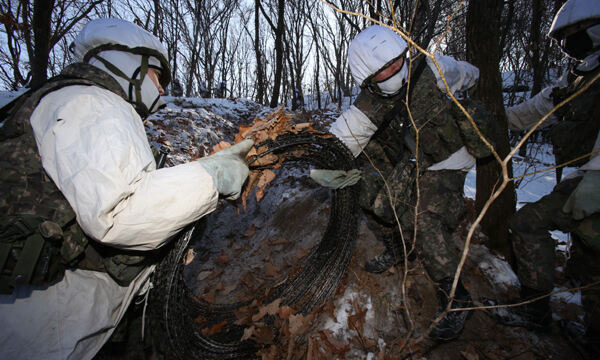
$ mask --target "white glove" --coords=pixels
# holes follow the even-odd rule
[[[361,176],[361,171],[357,169],[353,169],[348,171],[338,170],[314,169],[310,169],[310,177],[322,186],[334,189],[340,189],[345,187],[354,185],[360,180]]]
[[[210,174],[219,193],[224,196],[229,200],[236,200],[240,195],[242,186],[248,176],[249,170],[246,164],[245,157],[253,145],[252,139],[247,139],[228,148],[209,156],[198,159],[197,162],[201,164],[206,171]]]
[[[581,220],[586,217],[600,211],[600,170],[588,170],[585,174],[580,182],[568,199],[562,209],[563,212],[572,214],[573,219],[577,220]]]

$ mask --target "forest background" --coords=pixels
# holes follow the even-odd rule
[[[212,0],[0,0],[0,84],[6,90],[17,90],[26,86],[36,86],[75,60],[69,50],[73,38],[89,19],[115,17],[135,22],[157,36],[167,49],[173,77],[181,83],[184,96],[244,98],[272,107],[285,106],[292,110],[315,110],[342,103],[357,88],[348,69],[347,50],[350,42],[359,31],[376,22],[391,26],[410,36],[418,46],[430,53],[438,52],[468,61],[479,67],[481,72],[479,86],[471,95],[484,101],[494,113],[506,135],[495,146],[500,158],[477,161],[477,209],[482,210],[502,178],[502,164],[497,160],[507,158],[512,144],[507,130],[504,108],[534,95],[567,70],[569,63],[547,35],[552,19],[565,0],[481,0],[473,1],[439,0]],[[490,238],[490,246],[511,259],[507,222],[515,208],[514,182],[508,182],[489,209],[481,225]],[[512,178],[510,160],[504,166]],[[411,54],[415,56],[420,53],[413,48]]]

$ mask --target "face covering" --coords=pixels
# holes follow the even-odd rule
[[[159,93],[153,81],[146,75],[142,83],[141,87],[141,91],[142,101],[149,111],[149,113],[153,113],[157,111],[162,107],[166,106],[166,102],[162,98]],[[130,84],[131,90],[133,93],[133,97],[135,97],[135,91],[133,85]]]
[[[145,75],[140,88],[141,99],[136,99],[136,94],[135,87],[127,80],[113,73],[100,61],[96,58],[91,58],[89,63],[111,73],[125,91],[129,96],[131,102],[139,104],[135,107],[142,118],[156,111],[166,104],[161,98],[157,88],[152,81],[149,76]],[[138,79],[140,78],[140,72],[142,57],[143,56],[120,51],[109,50],[100,53],[99,56],[115,66],[128,77]],[[160,64],[156,58],[149,57],[149,65],[159,66]]]
[[[600,24],[598,24],[581,31],[579,31],[564,38],[561,42],[561,47],[564,52],[571,57],[580,60],[582,60],[600,46]]]
[[[406,84],[408,77],[408,68],[406,65],[406,61],[404,61],[402,68],[395,74],[386,80],[377,83],[377,85],[381,91],[385,94],[389,95],[393,95],[399,92],[402,87]]]

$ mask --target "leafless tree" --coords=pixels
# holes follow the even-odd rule
[[[48,1],[36,0],[32,3],[28,0],[13,1],[9,0],[0,1],[1,20],[3,27],[3,32],[6,38],[6,47],[2,46],[0,50],[0,58],[2,70],[0,76],[7,87],[14,89],[30,83],[35,86],[43,82],[47,77],[50,60],[58,58],[50,54],[54,48],[64,37],[69,35],[74,26],[86,17],[102,0],[85,1],[79,0],[56,0]],[[60,54],[58,57],[63,58],[67,54]],[[28,60],[24,60],[25,52]],[[51,70],[55,67],[51,65]]]

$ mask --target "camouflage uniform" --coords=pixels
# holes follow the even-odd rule
[[[510,222],[513,235],[513,244],[517,258],[519,279],[523,285],[542,291],[550,291],[553,287],[553,281],[555,250],[555,244],[547,230],[558,230],[569,233],[574,232],[583,240],[574,244],[574,246],[584,246],[596,254],[600,253],[600,215],[596,214],[580,221],[573,220],[572,215],[563,213],[562,208],[566,201],[577,186],[582,177],[562,181],[554,188],[553,192],[534,203],[528,204],[518,211]],[[596,137],[600,130],[600,110],[597,105],[600,94],[600,82],[596,81],[591,87],[558,110],[556,115],[561,121],[552,128],[551,135],[557,163],[562,163],[592,152]],[[553,102],[558,104],[583,86],[598,73],[599,69],[584,76],[570,76],[569,86],[563,89],[555,88],[552,94]],[[572,164],[579,167],[588,161],[587,157]]]
[[[459,262],[450,240],[463,212],[463,189],[466,172],[462,170],[426,170],[432,165],[446,159],[464,146],[473,157],[487,157],[491,152],[479,138],[466,117],[436,85],[436,77],[427,65],[414,85],[409,106],[414,121],[419,130],[418,153],[419,181],[419,215],[417,219],[418,232],[415,245],[423,260],[429,274],[435,281],[452,276]],[[393,206],[399,217],[403,229],[413,230],[414,206],[416,202],[416,182],[417,164],[414,160],[416,134],[406,115],[392,114],[392,120],[387,124],[389,114],[396,102],[403,101],[403,95],[390,99],[382,99],[363,90],[354,104],[378,127],[378,131],[373,137],[360,156],[363,172],[361,206],[370,216],[369,226],[378,234],[389,232],[391,228],[397,228],[388,194],[381,175],[387,180],[394,200]],[[463,104],[470,113],[482,132],[490,138],[494,137],[494,122],[483,106],[472,100],[464,100]],[[375,171],[368,160],[367,155],[381,172]]]
[[[44,171],[29,119],[42,97],[51,92],[70,85],[86,85],[103,87],[127,99],[119,84],[108,74],[93,66],[83,63],[76,63],[65,68],[59,77],[50,80],[39,89],[20,98],[8,112],[8,117],[0,131],[0,266],[13,272],[9,275],[3,274],[0,283],[0,293],[10,293],[15,285],[27,284],[42,285],[61,279],[66,267],[108,272],[120,285],[126,285],[146,266],[151,256],[142,256],[137,252],[124,252],[89,241],[75,220],[75,213],[61,192]]]
[[[516,213],[511,220],[512,239],[518,267],[517,272],[523,289],[530,288],[539,293],[548,293],[554,288],[555,242],[549,234],[549,230],[557,230],[573,234],[570,255],[567,265],[567,274],[574,286],[582,286],[600,281],[600,265],[598,261],[600,253],[600,213],[595,213],[578,221],[573,219],[573,215],[561,210],[582,179],[581,176],[567,178],[555,186],[552,192],[534,203],[527,204]],[[584,92],[557,110],[556,116],[560,121],[551,129],[551,137],[557,164],[563,163],[592,152],[594,147],[594,142],[600,131],[600,111],[597,102],[600,97],[600,81],[596,81]],[[585,337],[581,336],[578,340],[585,340],[589,346],[597,346],[600,340],[600,292],[595,287],[582,291],[582,301],[585,311]],[[567,88],[554,88],[552,92],[552,101],[556,105],[581,88],[600,72],[600,68],[581,76],[570,73]],[[588,161],[588,156],[570,165],[581,166]]]

